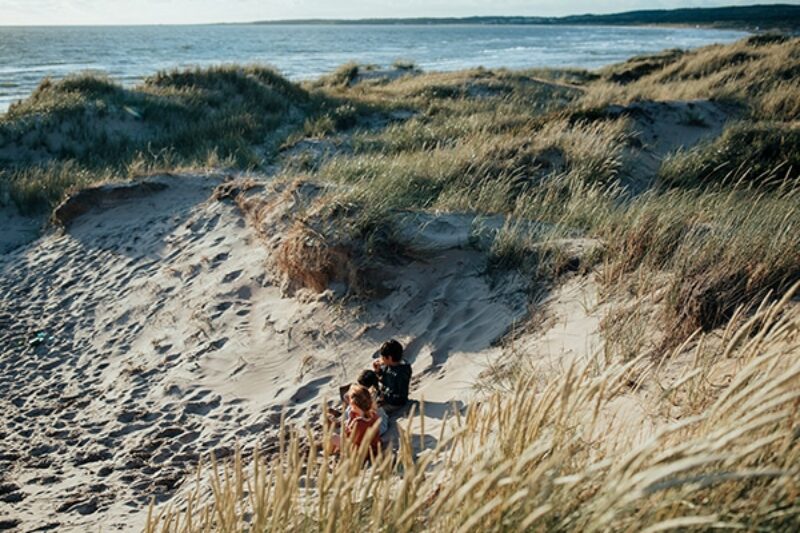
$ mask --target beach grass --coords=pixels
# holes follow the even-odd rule
[[[360,264],[404,251],[393,235],[407,213],[465,213],[503,217],[504,224],[487,249],[490,270],[519,270],[534,283],[554,285],[567,273],[593,273],[606,301],[651,302],[616,308],[602,323],[606,345],[596,357],[569,367],[549,383],[516,377],[454,419],[436,449],[412,456],[413,416],[405,427],[398,457],[381,456],[366,470],[359,456],[320,460],[302,428],[290,428],[279,455],[238,459],[200,472],[211,479],[211,494],[200,484],[183,505],[155,511],[147,531],[338,530],[432,531],[745,529],[789,531],[800,527],[797,415],[798,397],[798,321],[789,303],[800,277],[800,206],[798,114],[800,110],[800,39],[755,36],[736,43],[639,57],[598,71],[473,69],[455,73],[423,73],[404,67],[402,77],[371,79],[368,66],[348,64],[318,81],[294,84],[261,67],[230,67],[160,73],[131,90],[89,74],[41,84],[35,94],[0,118],[0,201],[12,201],[25,212],[47,210],[73,188],[155,172],[194,167],[278,168],[271,181],[291,192],[302,184],[317,188],[312,200],[298,211],[276,253],[275,266],[297,286],[321,292],[333,281],[344,281],[358,297],[370,296]],[[658,168],[645,181],[633,102],[709,101],[729,118],[715,138],[658,158]],[[620,411],[625,399],[646,404],[657,425],[644,433]],[[685,126],[711,130],[701,116],[686,116]]]
[[[91,74],[74,75],[59,81],[44,80],[30,98],[13,105],[0,120],[0,182],[10,198],[24,212],[44,211],[61,199],[67,190],[114,177],[125,180],[136,167],[206,166],[209,160],[228,161],[237,168],[252,168],[264,163],[264,153],[273,153],[297,123],[301,123],[314,104],[306,92],[268,69],[257,67],[220,67],[204,70],[162,72],[147,79],[138,87],[127,89],[107,79]],[[42,184],[37,192],[34,182]]]
[[[563,254],[541,254],[543,242],[574,238],[598,239],[603,245],[584,260],[586,266],[602,264],[602,279],[611,291],[629,278],[652,278],[670,297],[663,315],[674,345],[698,328],[708,331],[724,323],[738,305],[783,291],[800,277],[797,199],[796,124],[791,105],[773,104],[787,96],[786,59],[797,55],[798,40],[748,40],[731,45],[714,46],[692,52],[671,51],[602,70],[597,76],[570,74],[579,83],[564,82],[562,76],[476,69],[459,73],[418,75],[377,86],[337,86],[330,91],[365,103],[391,98],[394,105],[411,113],[410,118],[371,128],[355,128],[343,150],[316,163],[303,177],[330,187],[324,202],[348,207],[337,211],[337,222],[316,228],[333,242],[341,242],[343,232],[362,236],[375,228],[389,235],[394,213],[412,210],[467,212],[504,215],[509,219],[492,251],[493,264],[509,268],[526,267],[536,276],[552,276],[563,270]],[[656,186],[635,195],[624,186],[624,179],[642,171],[630,154],[637,141],[629,117],[609,114],[602,106],[666,97],[671,99],[712,97],[730,112],[730,119],[718,138],[668,155],[658,171]],[[770,109],[787,109],[766,121],[758,115],[768,101]]]
[[[354,531],[604,531],[611,530],[661,531],[685,528],[789,531],[800,525],[797,491],[800,483],[800,447],[795,427],[800,375],[797,338],[798,316],[783,314],[791,292],[780,301],[765,306],[745,324],[726,332],[724,344],[698,344],[691,361],[678,375],[668,375],[659,364],[643,355],[626,362],[605,363],[600,357],[566,367],[558,377],[544,383],[526,372],[513,378],[509,386],[462,412],[455,410],[434,448],[415,455],[413,442],[423,434],[422,419],[411,415],[402,427],[399,452],[375,456],[368,467],[362,466],[368,449],[345,449],[343,457],[333,458],[311,436],[310,429],[285,427],[279,453],[264,458],[255,450],[239,450],[231,463],[201,467],[197,486],[182,503],[152,511],[145,531]],[[649,434],[631,414],[646,383],[660,383],[654,403],[669,401],[669,421]],[[202,475],[210,478],[210,490],[203,490]],[[728,372],[726,387],[713,386]]]

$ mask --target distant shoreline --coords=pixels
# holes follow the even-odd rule
[[[668,10],[641,10],[603,15],[584,14],[559,17],[512,16],[433,17],[401,18],[327,19],[322,18],[306,19],[270,20],[229,24],[240,25],[383,25],[387,26],[428,25],[531,25],[554,26],[629,26],[662,27],[698,27],[712,29],[734,29],[752,31],[771,30],[800,31],[800,5],[773,4],[763,5],[709,8],[687,8]]]
[[[753,33],[760,30],[742,26],[724,26],[708,24],[673,23],[642,23],[620,24],[598,23],[594,24],[562,23],[539,24],[535,23],[501,23],[459,22],[440,22],[418,23],[409,21],[399,22],[367,22],[363,20],[324,20],[320,21],[310,20],[282,20],[280,21],[233,22],[220,22],[173,24],[141,24],[63,25],[0,25],[0,29],[92,28],[160,28],[183,27],[244,26],[248,27],[257,26],[343,26],[385,26],[390,27],[461,26],[465,27],[484,26],[532,27],[537,26],[553,28],[553,27],[640,28],[650,28],[697,29],[727,31],[737,31]],[[800,26],[795,30],[790,31],[800,31]],[[766,30],[770,28],[760,28]]]
[[[290,79],[307,81],[323,76],[352,61],[389,67],[396,59],[412,61],[425,70],[449,72],[476,67],[517,69],[562,67],[588,69],[599,68],[638,55],[674,48],[692,48],[737,40],[748,36],[749,32],[738,30],[661,28],[651,27],[549,25],[545,26],[447,25],[403,26],[348,26],[165,25],[153,26],[62,27],[10,27],[0,30],[12,42],[20,36],[32,36],[31,42],[42,44],[36,52],[44,64],[31,70],[27,56],[0,50],[0,63],[5,62],[4,78],[0,88],[0,117],[4,116],[11,104],[29,97],[43,78],[61,79],[71,73],[90,71],[104,74],[126,86],[131,86],[162,70],[219,64],[269,63]],[[163,37],[180,35],[182,46],[160,45],[137,55],[126,49],[116,51],[113,44],[104,47],[100,54],[82,51],[80,43],[89,35],[103,43],[115,43],[122,34],[131,40],[152,39],[156,45],[164,41]],[[614,41],[617,35],[628,35],[640,43],[623,52],[612,45],[593,54],[569,51],[565,43],[590,41],[605,44]],[[329,57],[308,62],[308,51],[291,44],[294,36],[322,43],[317,48],[328,51]],[[364,35],[377,42],[392,41],[388,48],[367,49],[356,44]],[[557,45],[563,50],[554,55],[537,51],[553,48],[548,36],[563,34],[571,36]],[[47,51],[47,42],[60,41],[59,49],[71,49],[76,51],[65,59]],[[411,43],[411,39],[426,41],[430,46],[399,53],[398,49]],[[455,47],[436,47],[443,34],[452,34],[448,41],[462,43]],[[210,37],[218,43],[226,43],[223,51],[211,50],[204,42]],[[485,44],[474,36],[492,36],[492,44]],[[276,35],[284,43],[269,49]],[[244,46],[238,39],[244,34],[249,35]]]
[[[314,18],[224,22],[215,21],[184,23],[130,24],[87,24],[7,25],[0,24],[0,28],[101,27],[240,26],[266,25],[271,26],[311,25],[330,26],[429,26],[440,25],[531,26],[581,26],[694,28],[758,32],[765,31],[777,31],[800,34],[800,5],[788,4],[765,4],[761,5],[695,8],[639,10],[607,14],[582,14],[557,17],[529,16],[496,16],[490,15],[455,17],[341,18]]]

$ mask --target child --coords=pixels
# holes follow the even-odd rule
[[[403,360],[403,347],[397,340],[391,339],[382,345],[379,352],[379,358],[373,362],[373,369],[381,383],[383,399],[382,406],[387,414],[392,414],[404,408],[408,401],[409,389],[412,372],[411,365]]]
[[[380,419],[379,436],[385,434],[388,429],[389,418],[382,406],[381,385],[377,375],[373,370],[363,370],[357,379],[357,383],[370,391],[376,409],[376,413]],[[340,394],[345,407],[345,420],[349,419],[349,415],[351,410],[349,406],[348,394],[351,386],[345,386],[340,388]],[[330,408],[328,412],[331,419],[339,418],[342,414],[340,411]]]
[[[388,429],[389,420],[385,410],[382,406],[383,402],[383,398],[381,392],[381,383],[376,373],[371,370],[363,370],[357,379],[357,383],[367,388],[370,392],[376,409],[376,413],[380,419],[379,435],[384,435]]]
[[[359,448],[370,430],[380,422],[372,395],[368,389],[362,385],[354,384],[350,388],[346,396],[349,410],[345,423],[344,431],[346,437],[350,438],[354,447]],[[380,435],[375,431],[369,444],[370,453],[375,454],[380,450]],[[337,435],[332,435],[331,442],[335,451],[340,451],[342,439]]]

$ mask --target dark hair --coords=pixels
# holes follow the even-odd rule
[[[380,383],[377,375],[374,371],[366,369],[362,371],[359,375],[357,379],[357,383],[365,387],[370,388],[378,388]]]
[[[380,355],[391,359],[396,362],[402,361],[403,353],[403,347],[396,339],[391,339],[391,340],[384,342],[379,351]]]

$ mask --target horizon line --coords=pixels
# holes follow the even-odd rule
[[[589,12],[555,16],[529,15],[493,15],[489,14],[456,16],[380,17],[360,17],[356,18],[316,17],[281,19],[267,19],[232,21],[179,22],[123,23],[30,24],[0,24],[0,28],[25,27],[33,28],[40,27],[148,27],[234,25],[263,25],[278,24],[283,25],[344,24],[349,23],[360,24],[371,23],[375,25],[412,25],[416,22],[433,25],[439,22],[458,23],[489,19],[502,20],[523,19],[531,22],[519,24],[534,25],[539,22],[543,25],[559,25],[558,21],[564,21],[564,25],[577,24],[573,19],[600,18],[634,14],[684,12],[688,11],[743,10],[754,8],[765,8],[776,7],[800,9],[800,4],[778,3],[764,4],[731,5],[707,7],[690,7],[647,9],[639,9],[603,13]],[[650,22],[648,23],[608,23],[613,26],[631,26],[682,25],[691,23],[666,23]],[[712,21],[705,25],[716,23]]]

